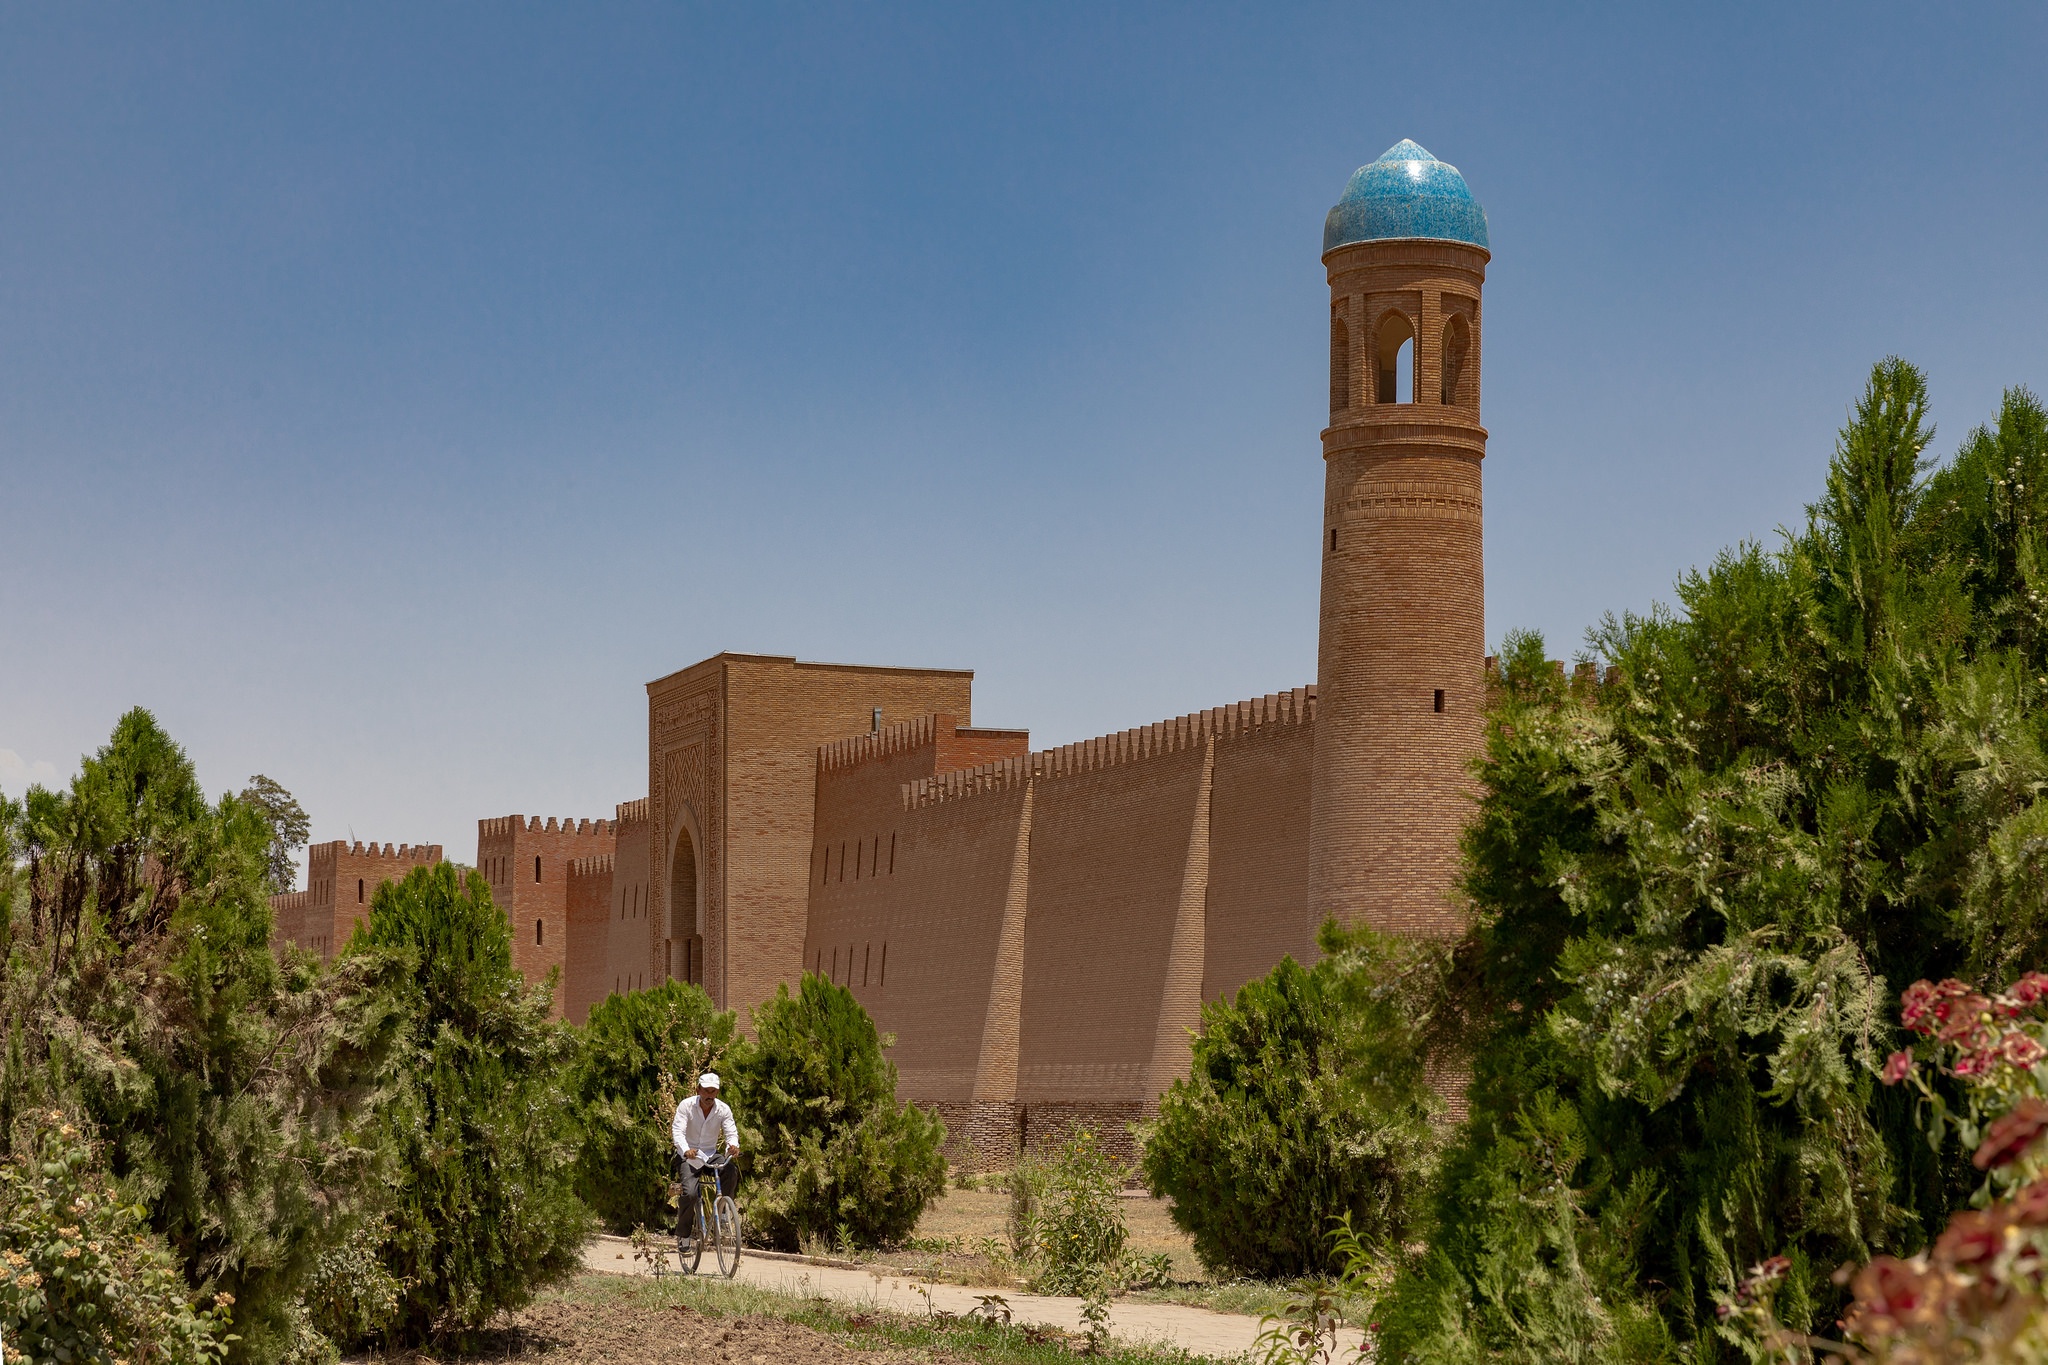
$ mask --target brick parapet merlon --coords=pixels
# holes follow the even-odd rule
[[[300,912],[312,904],[310,891],[294,891],[271,895],[269,903],[274,913],[287,913]]]
[[[596,875],[607,875],[613,872],[615,865],[615,854],[605,853],[570,859],[567,864],[571,877],[586,877]]]
[[[1308,724],[1315,718],[1315,688],[1311,685],[1252,699],[1054,748],[906,783],[901,791],[905,810],[912,810],[985,793],[1008,790],[1028,781],[1056,780],[1196,748],[1211,739],[1225,743]]]
[[[615,808],[615,826],[630,823],[645,823],[649,818],[649,799],[644,797],[617,804]]]
[[[561,834],[581,837],[615,835],[616,820],[547,817],[544,823],[541,817],[515,814],[510,816],[479,819],[479,837],[503,837],[520,833],[541,834]]]
[[[924,715],[885,726],[874,732],[836,741],[818,747],[816,760],[818,773],[838,771],[934,743],[938,737],[939,715]]]
[[[443,850],[441,845],[413,845],[401,844],[395,847],[387,842],[379,846],[374,840],[366,844],[359,841],[351,843],[337,840],[328,845],[351,857],[385,859],[410,863],[442,861]]]

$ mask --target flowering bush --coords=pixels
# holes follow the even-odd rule
[[[1881,1365],[2048,1360],[2048,1141],[2048,974],[2030,971],[1998,994],[1986,994],[1955,980],[1915,983],[1902,998],[1901,1023],[1920,1040],[1888,1057],[1881,1076],[1888,1085],[1911,1084],[1920,1092],[1927,1124],[1937,1143],[1951,1135],[1972,1152],[1972,1165],[1986,1176],[1969,1209],[1956,1213],[1930,1247],[1911,1258],[1884,1257],[1836,1273],[1855,1298],[1840,1323],[1846,1341],[1828,1342],[1785,1331],[1775,1322],[1771,1300],[1790,1263],[1780,1256],[1760,1264],[1720,1304],[1725,1335],[1750,1346],[1753,1358],[1804,1362],[1823,1352]],[[1953,1105],[1929,1079],[1930,1072],[1961,1081],[1961,1104]]]
[[[136,1365],[200,1365],[226,1355],[232,1296],[220,1293],[207,1310],[196,1310],[177,1260],[147,1226],[142,1211],[124,1200],[94,1158],[93,1148],[60,1111],[29,1113],[16,1137],[15,1154],[0,1171],[0,1333],[9,1363],[32,1365],[47,1361]]]

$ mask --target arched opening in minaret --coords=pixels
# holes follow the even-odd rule
[[[699,858],[692,830],[686,823],[678,833],[672,858],[668,908],[669,938],[672,944],[670,972],[687,982],[702,985],[702,926],[700,920]]]
[[[1441,358],[1440,402],[1444,405],[1470,405],[1463,386],[1470,345],[1470,330],[1463,316],[1455,313],[1444,324]]]
[[[1377,403],[1414,402],[1414,331],[1407,317],[1399,312],[1389,312],[1380,319],[1375,349],[1377,356]]]
[[[1330,409],[1333,415],[1349,409],[1351,385],[1350,374],[1351,363],[1348,328],[1342,319],[1333,317],[1331,327],[1330,356]]]

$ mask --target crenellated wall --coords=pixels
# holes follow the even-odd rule
[[[616,853],[615,821],[516,815],[479,819],[477,865],[489,882],[494,900],[506,913],[510,926],[514,964],[529,983],[538,984],[559,968],[566,976],[554,997],[554,1014],[563,1018],[566,1004],[569,931],[569,864],[575,860]]]
[[[607,951],[602,977],[607,989],[622,991],[656,985],[668,977],[669,949],[655,921],[649,872],[653,850],[653,833],[645,798],[619,804],[615,809],[616,849],[608,914]]]
[[[721,1007],[736,1008],[744,1024],[751,1007],[773,997],[779,985],[795,983],[801,970],[820,746],[873,729],[877,711],[887,724],[904,715],[970,715],[971,671],[810,663],[785,656],[720,654],[647,685],[649,708],[649,813],[653,843],[649,888],[660,936],[675,947],[674,975],[695,972]]]
[[[1312,747],[1313,689],[1302,688],[1037,753],[1023,752],[1023,732],[965,732],[940,714],[820,749],[805,965],[850,988],[897,1042],[894,1052],[904,1098],[937,1105],[948,1118],[957,1158],[993,1166],[1081,1121],[1118,1146],[1187,1063],[1187,1043],[1202,1001],[1227,992],[1309,945],[1302,928]],[[983,760],[953,769],[946,757]]]
[[[279,950],[291,943],[331,960],[366,917],[376,888],[384,882],[402,879],[414,866],[430,866],[443,860],[441,845],[394,845],[337,840],[308,847],[307,890],[271,897],[273,920],[272,943]]]

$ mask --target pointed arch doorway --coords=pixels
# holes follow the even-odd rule
[[[670,976],[700,986],[705,985],[701,866],[702,862],[693,824],[686,819],[679,829],[670,861],[668,954]]]

